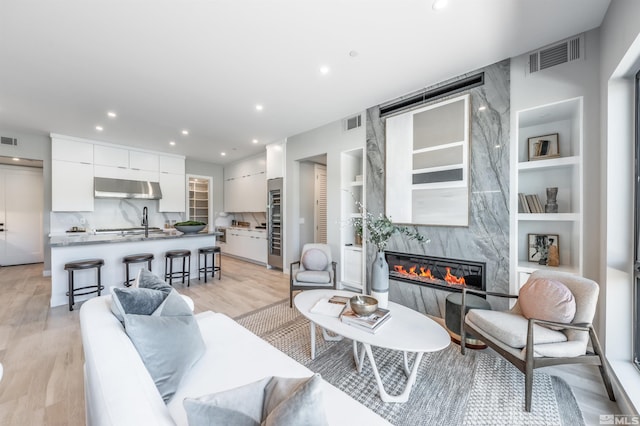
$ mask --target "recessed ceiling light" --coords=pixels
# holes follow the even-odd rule
[[[350,58],[351,57],[355,57],[358,56],[358,52],[354,50],[351,50],[349,53]]]
[[[331,69],[327,66],[322,66],[320,69],[320,73],[324,75],[328,74],[330,70]]]
[[[432,5],[432,9],[436,11],[438,11],[444,9],[448,4],[448,0],[435,0]]]
[[[482,111],[486,110],[486,106],[480,106],[478,109],[478,111]]]
[[[108,117],[112,118],[116,118],[117,116],[118,115],[114,112],[112,111],[108,111],[110,112],[107,112]]]
[[[188,135],[189,133],[189,131],[185,129],[184,131],[183,129],[181,133],[184,135]]]
[[[168,143],[172,146],[175,146],[176,144],[176,142],[175,141],[171,141]]]
[[[15,157],[11,159],[14,161],[20,161],[20,158],[17,158]]]
[[[255,145],[256,144],[259,142],[257,139],[253,139],[252,141]]]
[[[263,106],[261,104],[257,104],[255,107],[257,111],[261,111],[263,110]]]
[[[103,127],[99,125],[98,125],[94,128],[98,131],[103,131]]]
[[[221,155],[222,156],[226,156],[226,153],[225,152],[221,152],[220,156]]]

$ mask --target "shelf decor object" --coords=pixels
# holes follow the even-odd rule
[[[557,254],[559,251],[559,236],[550,234],[528,234],[528,245],[529,261],[536,262],[541,265],[547,265],[549,258],[550,248],[554,247],[553,251]]]
[[[529,161],[553,158],[559,157],[559,138],[558,133],[554,133],[554,134],[532,137],[528,139],[528,155]]]
[[[545,213],[558,213],[557,195],[558,191],[558,187],[550,187],[546,189],[547,198],[547,202],[545,205]]]

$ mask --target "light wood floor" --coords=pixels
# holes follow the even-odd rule
[[[0,268],[0,361],[4,367],[4,376],[0,384],[0,425],[84,425],[83,360],[78,311],[79,306],[71,313],[66,306],[49,308],[50,279],[42,276],[42,264]],[[178,291],[193,298],[197,312],[212,310],[234,317],[288,297],[288,277],[279,271],[224,257],[222,280],[209,280],[206,284],[193,279],[190,287],[174,284]],[[588,425],[599,425],[599,414],[619,413],[616,403],[609,402],[595,366],[563,366],[544,369],[549,373],[561,376],[572,386]]]

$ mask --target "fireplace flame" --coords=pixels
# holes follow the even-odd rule
[[[429,268],[421,267],[419,269],[420,273],[415,271],[419,268],[415,265],[406,270],[403,265],[394,265],[394,270],[398,273],[404,275],[416,277],[420,277],[425,279],[434,280],[438,279],[434,276]],[[450,284],[459,285],[466,285],[464,277],[458,277],[452,274],[451,273],[451,267],[446,267],[447,274],[443,278],[443,280]]]
[[[444,278],[445,281],[451,284],[464,285],[465,285],[465,281],[464,277],[455,277],[457,276],[451,274],[450,272],[451,268],[450,267],[446,267],[447,274]]]

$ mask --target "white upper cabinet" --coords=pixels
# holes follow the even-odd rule
[[[241,161],[225,167],[224,174],[224,201],[225,211],[230,212],[266,212],[266,155],[262,155]]]
[[[129,168],[129,150],[122,148],[111,147],[109,146],[95,145],[93,150],[94,160],[94,164],[97,165],[124,168]]]
[[[185,174],[185,162],[184,158],[171,156],[159,155],[159,169],[161,173]]]
[[[185,174],[176,174],[160,173],[159,180],[160,188],[162,192],[162,197],[159,201],[159,212],[186,212],[186,189]]]
[[[284,176],[284,143],[274,143],[266,146],[266,179],[280,178]]]
[[[153,153],[138,151],[129,151],[129,167],[134,170],[159,171],[159,155]]]
[[[94,149],[93,144],[79,141],[56,138],[52,138],[52,159],[87,164],[93,164],[94,158]]]

